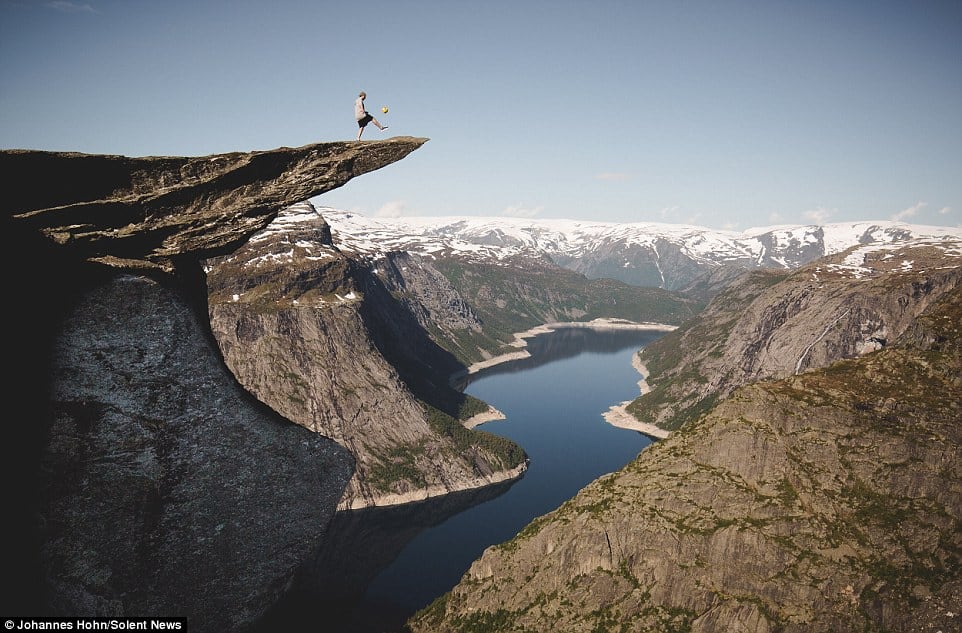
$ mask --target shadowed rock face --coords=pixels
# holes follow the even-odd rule
[[[191,630],[234,630],[267,611],[287,585],[299,564],[313,555],[353,467],[342,448],[329,439],[296,426],[248,396],[225,367],[180,292],[143,277],[119,276],[88,292],[71,311],[58,338],[54,356],[53,416],[43,451],[40,536],[44,581],[54,609],[65,614],[189,614]]]
[[[426,139],[398,138],[379,142],[315,144],[299,148],[198,157],[126,157],[14,150],[0,152],[0,167],[5,175],[3,249],[8,277],[8,411],[4,427],[4,507],[8,515],[2,608],[5,613],[76,616],[186,615],[193,631],[242,631],[260,618],[288,587],[297,566],[319,548],[337,502],[353,472],[353,458],[335,443],[288,421],[250,396],[226,368],[210,330],[202,258],[230,253],[291,204],[342,185],[352,177],[395,162],[424,143]]]

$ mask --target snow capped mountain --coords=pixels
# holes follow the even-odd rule
[[[572,257],[581,257],[599,243],[621,242],[625,245],[653,246],[660,238],[687,244],[693,257],[710,257],[711,252],[732,251],[744,256],[745,248],[736,242],[737,234],[714,231],[692,226],[650,223],[624,224],[570,220],[540,220],[494,217],[430,217],[370,218],[356,213],[323,207],[317,210],[330,223],[335,234],[341,235],[341,242],[356,251],[370,253],[399,249],[428,253],[482,253],[487,256],[501,258],[534,253],[552,253]]]
[[[429,257],[447,256],[501,260],[513,257],[547,257],[559,265],[594,278],[609,277],[637,285],[681,290],[705,272],[723,265],[794,268],[824,256],[839,253],[855,245],[899,243],[919,239],[954,242],[962,239],[962,229],[880,221],[801,226],[779,226],[752,228],[742,232],[724,231],[695,226],[653,223],[622,223],[493,217],[422,217],[376,218],[322,206],[316,210],[330,223],[334,242],[340,248],[373,257],[392,251],[405,251]]]

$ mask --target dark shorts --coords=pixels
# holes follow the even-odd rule
[[[373,121],[373,116],[366,112],[365,116],[357,121],[359,128],[364,128],[372,119]]]

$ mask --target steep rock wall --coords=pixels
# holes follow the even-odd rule
[[[196,313],[176,290],[142,277],[118,276],[86,293],[69,313],[55,345],[52,416],[42,460],[41,557],[48,572],[45,583],[54,611],[72,614],[188,616],[191,630],[236,630],[261,616],[282,594],[299,566],[318,546],[351,472],[351,462],[332,440],[298,427],[248,396],[224,365]]]
[[[392,252],[376,262],[374,271],[393,295],[398,298],[426,331],[434,331],[443,340],[457,339],[464,332],[481,334],[483,327],[480,317],[454,285],[426,258],[405,252]]]

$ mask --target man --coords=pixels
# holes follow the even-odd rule
[[[369,122],[372,122],[381,130],[387,129],[387,126],[383,126],[366,110],[364,101],[366,97],[366,93],[362,90],[355,102],[355,117],[359,127],[357,136],[357,140],[360,140],[364,129]]]

